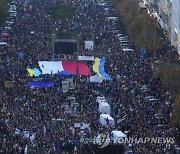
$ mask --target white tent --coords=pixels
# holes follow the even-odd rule
[[[106,102],[103,102],[99,103],[99,108],[98,109],[99,113],[106,114],[110,114],[111,110],[110,112],[110,107],[108,103]]]
[[[98,100],[106,100],[104,96],[97,96],[96,102],[98,102]]]
[[[105,100],[97,100],[98,103],[104,103],[102,102],[107,103],[107,101]]]
[[[93,50],[94,46],[94,42],[92,41],[85,41],[85,49],[92,50]]]
[[[90,82],[99,83],[101,83],[104,79],[96,75],[90,77]]]
[[[99,120],[100,124],[103,126],[114,126],[115,124],[115,122],[113,118],[108,114],[101,114]]]
[[[126,137],[128,136],[121,131],[113,131],[112,130],[111,135],[113,139],[118,138]]]
[[[100,103],[101,102],[106,102],[106,98],[103,96],[98,96],[96,100],[96,102]]]

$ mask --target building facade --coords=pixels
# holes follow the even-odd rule
[[[177,48],[179,54],[180,56],[180,0],[172,0],[172,10],[171,25],[171,39],[170,37],[171,43],[172,45]]]
[[[180,56],[180,0],[143,0],[143,4],[144,3],[146,7],[148,12],[152,14],[152,12],[155,12],[157,19],[157,20],[159,24],[164,30],[166,35],[170,41],[172,46],[173,45],[176,48]]]
[[[171,26],[172,10],[172,1],[170,0],[159,0],[159,4],[158,2],[159,6],[158,5],[159,9],[159,10],[157,18],[158,22],[161,26],[167,33],[168,38],[170,39],[171,37]]]

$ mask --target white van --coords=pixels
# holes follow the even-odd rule
[[[10,5],[10,6],[9,10],[12,11],[16,11],[16,6],[14,5]]]
[[[129,44],[131,42],[127,40],[122,40],[124,41],[120,41],[121,46],[122,45],[125,44]]]
[[[133,49],[125,48],[123,49],[122,50],[122,51],[127,52],[133,52],[134,50]]]
[[[6,47],[8,45],[7,42],[0,42],[0,47]]]
[[[8,11],[10,12],[10,16],[16,16],[17,14],[17,12],[15,11]]]
[[[118,19],[118,17],[107,17],[107,20],[110,21],[117,21]]]
[[[5,21],[6,24],[9,25],[13,24],[13,21]]]
[[[121,44],[121,45],[123,49],[130,48],[130,44]]]
[[[9,26],[5,26],[4,29],[7,30],[11,30],[11,27]]]

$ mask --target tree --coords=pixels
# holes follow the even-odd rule
[[[2,26],[3,25],[5,21],[8,16],[8,1],[6,0],[0,0],[0,26]]]
[[[166,59],[168,60],[163,59],[157,64],[156,69],[155,76],[160,78],[165,86],[168,87],[175,100],[175,102],[173,105],[173,113],[171,118],[171,122],[174,126],[179,127],[180,127],[180,65],[178,59],[178,55],[177,51],[171,51]]]
[[[112,0],[116,7],[116,9],[117,13],[121,15],[126,25],[128,33],[138,49],[142,48],[143,47],[147,49],[147,51],[154,51],[154,49],[158,49],[157,50],[162,48],[162,42],[163,30],[159,27],[155,18],[150,16],[146,11],[141,12],[137,0]]]
[[[165,85],[169,88],[171,92],[174,96],[179,95],[180,95],[180,77],[179,79],[180,73],[180,69],[179,65],[175,63],[173,64],[169,63],[169,61],[161,61],[158,65],[157,63],[156,69],[155,76],[158,77],[162,80],[163,84]]]
[[[180,95],[176,97],[176,100],[174,104],[173,105],[173,113],[171,119],[171,123],[175,126],[180,128]]]

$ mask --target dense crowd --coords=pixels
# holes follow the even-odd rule
[[[135,153],[162,154],[167,152],[171,153],[175,153],[174,149],[179,143],[179,130],[169,126],[169,117],[172,111],[172,106],[173,100],[167,88],[163,86],[160,80],[155,78],[153,74],[155,62],[161,55],[154,56],[149,54],[142,56],[132,44],[131,46],[136,51],[132,52],[123,52],[116,35],[119,33],[126,34],[123,20],[119,17],[118,22],[109,21],[105,18],[115,15],[113,11],[108,12],[101,6],[89,1],[74,0],[30,0],[26,6],[21,0],[16,0],[17,16],[13,18],[12,30],[7,32],[12,36],[6,39],[9,46],[1,50],[0,71],[0,82],[1,80],[0,92],[0,153],[23,153],[27,148],[29,153],[39,153],[43,154],[47,153],[60,152],[65,144],[73,144],[78,145],[82,136],[86,138],[93,138],[102,132],[111,132],[114,128],[127,133],[131,137],[176,137],[175,143],[171,145],[163,144],[134,144],[127,148]],[[52,88],[32,89],[27,86],[27,82],[33,80],[28,75],[26,68],[38,67],[38,61],[43,60],[52,60],[55,56],[62,59],[65,55],[54,55],[49,42],[49,36],[55,28],[78,31],[79,36],[80,48],[78,52],[68,57],[75,58],[76,55],[92,55],[96,57],[100,57],[104,56],[106,59],[106,72],[112,77],[112,81],[104,81],[100,84],[89,83],[87,77],[79,76],[72,76],[75,85],[74,89],[69,91],[65,95],[61,91],[60,86],[65,76],[51,75],[45,75],[41,76],[44,80],[49,81],[53,80],[56,84]],[[109,102],[112,110],[112,116],[116,122],[115,128],[107,127],[102,127],[99,123],[98,105],[95,101],[99,92],[103,93],[106,97],[110,98]],[[75,13],[72,19],[64,20],[53,20],[49,14],[49,5],[63,3],[75,7]],[[79,105],[76,116],[66,113],[64,107],[67,101],[68,96],[74,95]],[[84,49],[84,40],[93,40],[95,44],[95,48],[92,52]],[[90,127],[83,132],[73,127],[77,122],[83,122],[90,125]],[[15,134],[15,128],[22,132],[28,130],[33,137],[29,139],[23,138],[23,134]],[[4,81],[15,81],[15,88],[4,88]],[[152,101],[148,101],[147,96],[153,96],[158,99]],[[142,88],[142,85],[148,85],[147,91]],[[79,24],[78,28],[73,26],[75,22]],[[89,63],[89,67],[92,68],[93,63]],[[54,119],[61,119],[61,121],[53,120]],[[166,46],[162,50],[166,51]],[[124,115],[125,119],[121,120]]]

